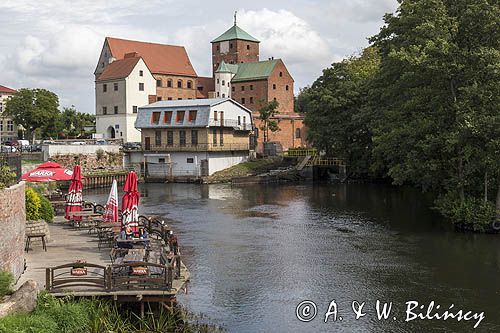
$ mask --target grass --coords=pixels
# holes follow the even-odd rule
[[[192,323],[189,317],[183,309],[176,307],[173,313],[162,310],[153,310],[149,308],[145,317],[141,318],[130,309],[125,306],[121,307],[110,301],[91,299],[76,299],[71,296],[58,299],[43,291],[38,298],[37,308],[30,314],[20,314],[10,315],[0,319],[0,333],[92,333],[111,332],[115,333],[142,332],[177,332],[181,333],[202,332],[222,332],[222,329],[214,325]]]
[[[270,157],[241,163],[215,173],[208,178],[215,179],[225,179],[229,180],[233,178],[239,177],[243,177],[251,175],[257,175],[278,167],[281,165],[282,161],[281,157]]]
[[[40,160],[26,160],[24,159],[21,161],[22,165],[35,165],[44,163],[44,161]]]
[[[0,271],[0,298],[1,298],[12,293],[12,288],[14,281],[14,277],[13,277],[12,273],[4,271]]]

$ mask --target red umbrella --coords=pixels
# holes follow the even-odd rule
[[[81,168],[78,164],[74,168],[68,193],[66,203],[65,218],[69,220],[71,219],[76,220],[81,220],[81,216],[74,216],[74,218],[72,213],[82,210],[82,192],[83,188],[81,172]]]
[[[21,179],[25,181],[35,182],[58,181],[71,180],[73,172],[69,170],[63,168],[58,164],[54,162],[47,162],[42,164],[36,168],[22,175]]]
[[[140,194],[137,188],[137,177],[135,172],[132,171],[128,173],[126,179],[125,184],[123,189],[125,193],[122,200],[122,226],[130,226],[134,232],[138,232],[138,206]]]
[[[117,223],[118,221],[118,203],[117,184],[116,180],[113,180],[113,181],[110,193],[106,204],[105,209],[103,216],[104,221],[110,223]]]

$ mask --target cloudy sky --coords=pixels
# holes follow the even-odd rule
[[[232,24],[234,10],[238,10],[238,25],[261,41],[261,60],[272,56],[284,60],[296,82],[296,89],[309,85],[321,74],[321,70],[333,62],[358,52],[367,45],[367,38],[377,33],[381,25],[383,13],[395,11],[397,0],[303,0],[271,1],[256,0],[250,1],[228,0],[214,1],[192,0],[45,0],[41,1],[25,0],[0,0],[0,84],[14,88],[37,87],[48,89],[58,94],[62,106],[74,105],[82,112],[94,113],[94,79],[93,74],[105,36],[109,36],[185,46],[198,75],[210,76],[211,60],[210,41],[228,29]]]

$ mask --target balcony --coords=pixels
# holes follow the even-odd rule
[[[208,151],[212,152],[215,151],[247,151],[250,149],[249,144],[241,144],[229,143],[221,145],[219,144],[186,144],[182,145],[177,143],[172,145],[151,145],[143,144],[144,151],[157,152],[191,152]]]
[[[231,127],[236,130],[249,131],[253,130],[252,129],[252,124],[250,123],[244,123],[240,121],[234,119],[230,119],[216,120],[210,119],[208,125],[211,127]]]

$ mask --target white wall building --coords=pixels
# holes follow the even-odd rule
[[[11,141],[17,139],[17,128],[11,118],[4,115],[5,108],[6,102],[12,95],[16,93],[16,90],[0,85],[0,142],[2,143],[6,141]]]
[[[141,130],[143,154],[143,161],[138,161],[139,153],[130,154],[128,164],[143,164],[147,169],[147,175],[153,178],[171,178],[182,177],[197,178],[201,176],[207,176],[247,160],[249,155],[250,146],[249,137],[253,128],[251,111],[233,100],[220,98],[215,99],[180,100],[176,101],[162,101],[139,108],[136,127]]]
[[[218,98],[231,98],[232,94],[231,93],[232,90],[231,85],[231,81],[237,72],[239,66],[232,64],[227,64],[223,61],[222,61],[215,73],[215,96]]]
[[[124,59],[115,61],[106,66],[95,82],[96,109],[96,134],[102,134],[104,138],[110,138],[123,139],[124,142],[141,142],[141,137],[140,133],[134,126],[138,108],[148,104],[150,95],[156,95],[156,81],[142,58],[134,53],[126,55]]]

